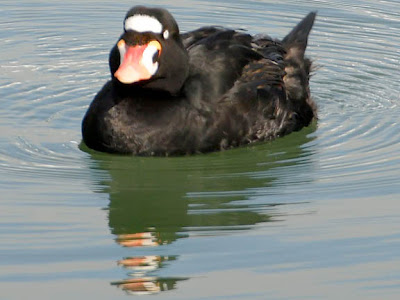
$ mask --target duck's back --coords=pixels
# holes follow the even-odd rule
[[[264,47],[259,47],[256,40],[250,35],[246,33],[218,27],[205,27],[182,35],[183,43],[189,54],[190,74],[184,88],[187,96],[205,101],[216,101],[233,87],[236,81],[240,79],[246,66],[267,56],[269,51]],[[283,47],[280,54],[277,48],[274,52],[277,60],[282,58]],[[252,71],[257,72],[257,68]]]
[[[281,41],[273,39],[266,35],[260,35],[252,36],[246,33],[217,27],[206,27],[183,35],[183,41],[189,53],[193,82],[189,80],[186,87],[188,96],[203,101],[217,101],[217,105],[213,107],[216,119],[213,130],[209,130],[205,140],[211,140],[215,150],[240,145],[257,141],[270,140],[300,129],[309,124],[316,115],[316,107],[310,96],[309,85],[309,79],[311,67],[311,61],[304,56],[308,36],[315,18],[315,13],[311,13]]]

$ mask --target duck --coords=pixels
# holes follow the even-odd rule
[[[309,82],[312,71],[312,61],[304,55],[317,12],[311,12],[281,40],[272,38],[266,34],[252,35],[245,31],[216,26],[207,26],[181,34],[177,22],[168,10],[156,7],[136,6],[128,11],[123,22],[123,32],[109,53],[109,66],[111,77],[93,99],[82,121],[82,135],[84,144],[91,149],[102,152],[146,156],[165,156],[186,155],[225,150],[258,142],[270,141],[310,125],[317,117],[317,107],[310,94]]]

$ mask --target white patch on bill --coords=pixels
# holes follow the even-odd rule
[[[161,34],[162,32],[163,27],[161,23],[154,17],[146,15],[142,15],[138,14],[130,17],[125,20],[125,25],[124,23],[125,30],[133,30],[139,32],[152,32],[157,34]]]

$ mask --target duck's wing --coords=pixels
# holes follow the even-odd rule
[[[300,119],[302,123],[307,125],[316,114],[316,107],[310,96],[309,83],[309,79],[312,68],[312,62],[305,55],[309,35],[316,17],[316,12],[311,12],[301,21],[293,29],[282,41],[275,40],[266,35],[256,35],[252,40],[251,46],[253,50],[262,55],[262,59],[257,60],[253,60],[244,66],[241,75],[235,83],[234,87],[228,96],[223,98],[244,100],[245,96],[249,98],[263,99],[265,104],[267,102],[275,103],[276,110],[291,111]]]
[[[223,97],[223,101],[235,102],[241,104],[236,107],[242,112],[249,111],[252,105],[261,105],[265,118],[273,120],[283,120],[279,123],[281,128],[287,128],[295,130],[303,126],[307,126],[316,115],[316,107],[310,96],[309,81],[311,66],[311,61],[304,55],[306,48],[309,34],[315,19],[316,13],[312,12],[303,19],[282,41],[274,40],[267,36],[255,36],[252,43],[252,49],[257,52],[262,54],[263,58],[256,61],[251,61],[244,67],[241,75],[235,83],[234,87]],[[286,122],[290,122],[291,126],[287,124],[282,126]]]
[[[218,32],[221,32],[227,30],[222,27],[218,27],[206,26],[208,27],[203,27],[196,30],[184,33],[180,35],[181,37],[182,42],[186,49],[188,49],[193,45],[206,38]]]
[[[186,94],[191,98],[213,101],[217,100],[230,89],[241,76],[245,66],[251,62],[258,61],[264,58],[263,53],[257,50],[253,45],[254,39],[252,36],[244,32],[226,29],[218,27],[206,27],[186,34],[183,41],[187,49],[189,55],[190,73],[185,88]]]
[[[260,100],[264,103],[271,103],[271,109],[286,111],[292,111],[300,116],[304,123],[308,123],[315,114],[315,108],[311,104],[309,89],[309,74],[312,62],[303,56],[307,45],[307,39],[315,18],[315,13],[310,13],[281,41],[273,39],[266,35],[259,35],[253,36],[242,31],[231,30],[219,27],[206,27],[188,33],[182,36],[189,55],[190,70],[189,77],[185,85],[185,91],[188,98],[197,100],[213,102],[228,101],[234,103],[249,103],[253,100]]]

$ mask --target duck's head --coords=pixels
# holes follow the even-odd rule
[[[113,80],[116,80],[124,85],[133,85],[145,88],[163,90],[175,95],[181,89],[188,74],[188,55],[181,41],[178,26],[174,18],[167,10],[158,8],[149,8],[142,6],[136,6],[129,10],[124,20],[124,31],[117,43],[111,51],[109,61]]]

